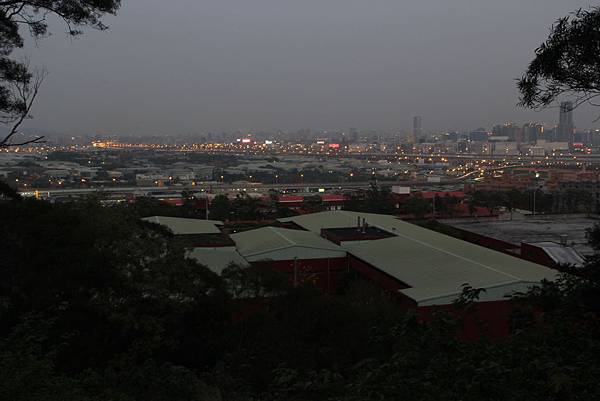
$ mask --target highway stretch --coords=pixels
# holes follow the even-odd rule
[[[250,149],[246,151],[235,150],[207,149],[164,149],[160,151],[171,151],[175,150],[189,152],[213,153],[217,154],[221,153],[238,155],[243,156],[259,156],[284,158],[288,156],[322,157],[337,158],[353,157],[354,158],[382,158],[380,159],[392,158],[435,159],[433,160],[443,159],[459,161],[464,160],[475,161],[482,160],[506,161],[511,162],[542,161],[583,162],[596,163],[600,164],[600,154],[580,154],[572,155],[568,154],[548,156],[518,155],[496,155],[474,154],[450,154],[438,153],[434,154],[422,153],[395,153],[379,152],[357,153],[335,153],[331,154],[300,152],[290,152],[282,153],[263,151],[254,151]]]
[[[362,182],[326,183],[301,183],[279,184],[247,183],[220,183],[210,182],[202,183],[198,182],[195,186],[145,187],[108,187],[86,188],[40,188],[19,192],[24,196],[55,197],[81,196],[88,194],[100,193],[141,196],[152,196],[164,194],[166,196],[179,194],[184,190],[192,193],[203,192],[214,194],[234,192],[251,192],[268,193],[270,190],[295,193],[306,193],[323,191],[328,192],[339,190],[345,190],[368,189],[373,182],[368,180]],[[412,187],[457,185],[456,181],[429,183],[421,181],[380,181],[376,183],[383,187],[400,186]]]
[[[24,196],[60,197],[67,196],[78,196],[95,193],[120,194],[126,194],[140,196],[162,194],[179,194],[183,191],[194,192],[192,193],[203,192],[214,194],[234,192],[252,192],[267,193],[272,190],[276,191],[297,193],[302,192],[306,193],[324,191],[367,189],[374,183],[383,187],[401,186],[410,187],[455,186],[460,185],[467,178],[480,174],[479,169],[455,178],[450,178],[437,182],[411,181],[363,181],[359,182],[295,183],[270,184],[245,182],[233,183],[205,182],[199,182],[195,185],[180,186],[126,187],[65,188],[38,188],[19,192]],[[486,172],[510,169],[521,167],[518,165],[512,165],[503,167],[485,168]]]

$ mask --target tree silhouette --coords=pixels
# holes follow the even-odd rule
[[[308,212],[313,213],[324,211],[326,207],[322,199],[319,195],[313,195],[305,197],[302,203],[302,209]]]
[[[34,0],[28,1],[6,0],[0,0],[0,123],[13,125],[6,136],[0,139],[0,148],[22,145],[41,141],[42,137],[19,142],[12,141],[17,133],[20,126],[25,119],[30,118],[31,108],[46,74],[43,70],[31,71],[29,64],[26,60],[21,61],[10,58],[11,54],[17,49],[23,48],[24,40],[19,27],[26,27],[33,38],[38,39],[48,35],[48,26],[47,17],[52,16],[57,17],[65,23],[68,29],[68,35],[75,36],[82,34],[82,28],[87,26],[102,30],[107,29],[100,19],[106,14],[114,14],[120,6],[121,0]]]
[[[534,108],[543,108],[553,103],[559,97],[563,95],[575,97],[573,108],[587,102],[596,105],[591,101],[600,95],[600,54],[598,50],[600,46],[600,8],[592,8],[588,10],[580,9],[570,15],[560,19],[552,26],[549,37],[535,52],[535,56],[524,75],[518,81],[518,88],[520,92],[520,106]]]
[[[231,203],[228,198],[224,195],[217,195],[210,203],[210,209],[209,215],[211,219],[216,220],[226,220],[230,219]]]
[[[404,207],[406,212],[414,217],[418,219],[422,219],[426,214],[432,211],[432,207],[431,203],[420,195],[416,195],[411,197],[405,202]]]

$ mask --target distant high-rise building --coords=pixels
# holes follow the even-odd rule
[[[591,136],[590,131],[575,131],[573,134],[572,139],[573,137],[572,142],[574,144],[576,143],[580,145],[587,145],[591,143]]]
[[[458,140],[459,134],[458,132],[447,132],[442,136],[442,140],[449,142],[455,142]]]
[[[544,129],[543,125],[538,123],[527,123],[523,126],[520,143],[535,143],[538,139],[543,139]]]
[[[468,138],[471,141],[481,142],[485,142],[489,140],[490,134],[485,128],[479,128],[475,130],[474,130],[469,133]]]
[[[593,147],[594,146],[599,147],[600,145],[600,130],[592,130],[594,131],[590,131],[589,136],[590,134],[590,141]]]
[[[420,116],[415,116],[413,119],[412,143],[417,143],[422,133],[422,117]]]
[[[497,125],[493,127],[492,131],[493,137],[505,137],[507,141],[520,141],[522,136],[521,128],[510,122],[502,125]]]
[[[549,142],[553,142],[557,141],[558,129],[558,128],[556,125],[555,127],[548,129],[547,128],[544,132],[543,139]]]
[[[572,142],[572,137],[575,129],[573,117],[573,103],[569,101],[565,101],[560,103],[559,123],[556,134],[556,140],[562,142]]]

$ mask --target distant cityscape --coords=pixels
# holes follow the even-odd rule
[[[295,133],[239,132],[201,135],[197,137],[127,137],[105,136],[81,137],[49,136],[45,142],[24,147],[6,148],[0,155],[0,176],[22,191],[28,194],[46,190],[136,187],[152,187],[175,190],[191,188],[210,193],[244,189],[242,184],[263,185],[267,191],[274,185],[299,185],[295,192],[308,192],[322,188],[302,188],[303,183],[342,184],[329,190],[341,190],[349,186],[366,185],[373,180],[410,186],[421,185],[444,185],[454,190],[468,185],[478,187],[514,187],[525,189],[542,179],[548,188],[557,189],[565,183],[583,190],[589,180],[598,180],[597,173],[600,163],[600,130],[579,130],[575,128],[573,102],[562,102],[557,117],[558,124],[552,127],[530,122],[520,125],[513,123],[498,124],[490,129],[480,128],[465,132],[424,133],[422,116],[414,116],[412,130],[409,134],[351,129],[344,131],[301,130]],[[523,179],[522,174],[533,178],[528,181]]]
[[[414,116],[412,130],[360,130],[355,128],[330,130],[301,129],[294,132],[281,131],[267,132],[262,131],[209,133],[190,135],[132,136],[124,135],[88,135],[76,136],[60,134],[48,134],[44,148],[58,148],[66,146],[109,148],[170,148],[187,150],[250,150],[279,152],[284,151],[296,153],[316,152],[321,153],[393,153],[399,151],[407,152],[494,155],[521,155],[544,156],[564,152],[593,154],[600,146],[600,129],[580,129],[575,126],[575,108],[573,102],[565,101],[558,107],[557,123],[552,125],[535,122],[527,122],[521,125],[513,122],[497,124],[490,128],[481,127],[466,131],[428,132],[423,127],[424,117]],[[23,135],[26,139],[35,135]]]
[[[335,211],[353,209],[352,202],[367,202],[373,188],[390,192],[383,209],[404,218],[450,219],[454,228],[497,238],[505,231],[504,243],[509,245],[515,236],[525,242],[534,237],[571,246],[583,255],[592,253],[580,227],[593,224],[588,217],[571,217],[578,213],[597,213],[600,209],[600,130],[576,129],[573,102],[562,102],[558,111],[556,125],[550,127],[534,121],[523,124],[508,123],[462,132],[427,133],[423,128],[426,119],[415,115],[411,132],[382,132],[374,130],[300,130],[296,132],[245,132],[209,133],[193,137],[49,136],[45,142],[6,149],[0,153],[0,178],[25,196],[57,202],[69,202],[90,195],[99,196],[104,204],[131,203],[148,198],[165,205],[192,208],[194,217],[228,219],[214,210],[219,198],[255,200],[258,210],[252,218],[277,216],[284,211],[301,214],[324,210]],[[470,224],[455,219],[468,218],[512,216],[514,210],[529,216],[526,232],[520,233],[512,223],[504,227],[501,222]],[[540,223],[546,214],[553,217],[553,232],[536,232]],[[559,214],[572,215],[563,221]],[[241,217],[232,214],[233,221]]]

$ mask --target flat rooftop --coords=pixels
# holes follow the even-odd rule
[[[521,242],[533,243],[546,242],[561,243],[561,236],[566,235],[567,244],[583,255],[593,254],[593,249],[587,244],[586,229],[591,227],[596,223],[600,223],[600,219],[578,214],[577,215],[527,216],[512,220],[478,219],[448,219],[439,221],[445,224],[482,235],[505,241],[519,246]]]

